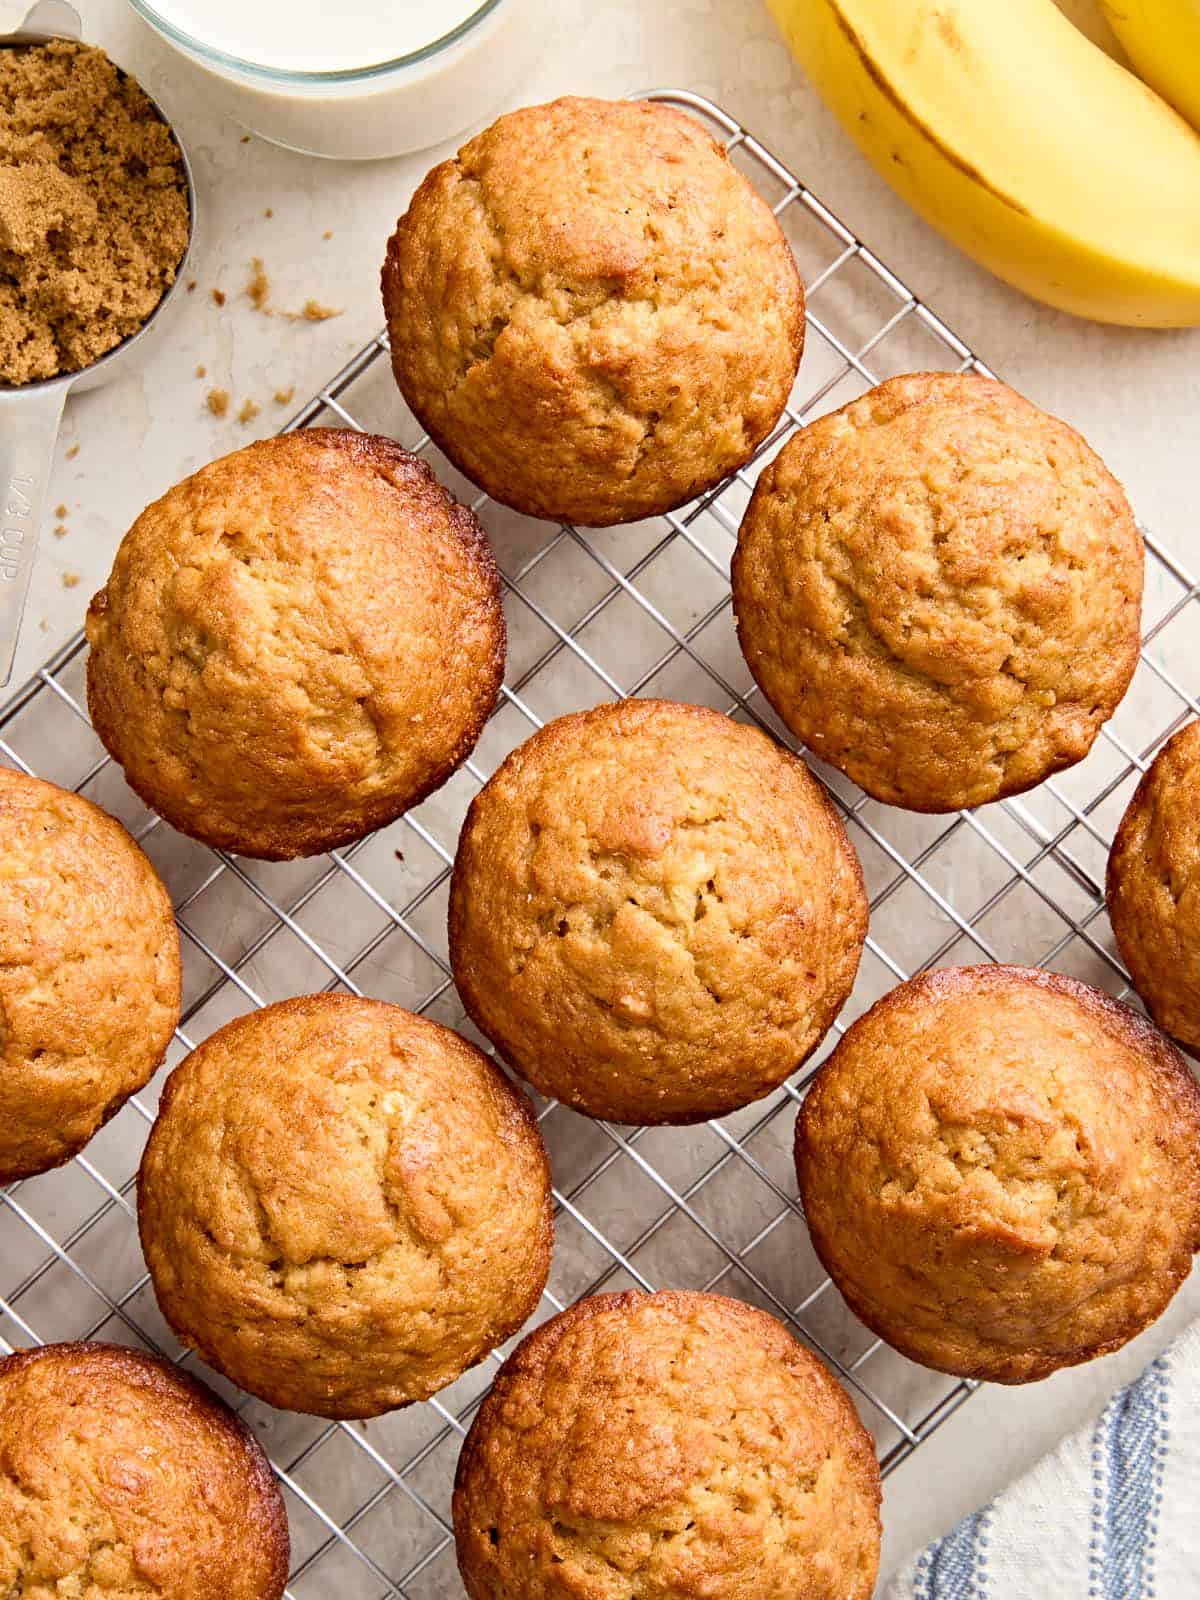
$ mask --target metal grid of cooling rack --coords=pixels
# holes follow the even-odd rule
[[[895,372],[935,367],[988,370],[787,168],[716,106],[694,95],[665,90],[650,97],[687,108],[714,131],[778,213],[809,286],[809,341],[797,387],[779,427],[750,467],[693,505],[636,527],[590,532],[528,521],[480,497],[421,436],[390,381],[382,336],[366,347],[287,426],[342,425],[388,433],[422,453],[488,526],[504,576],[511,659],[502,701],[471,761],[442,791],[380,835],[315,861],[266,865],[217,855],[175,834],[139,804],[91,734],[83,707],[84,639],[74,638],[0,712],[0,759],[86,793],[126,822],[162,872],[175,899],[184,950],[184,1012],[167,1066],[232,1014],[288,995],[323,988],[383,996],[470,1031],[453,988],[445,952],[445,892],[458,827],[470,797],[512,746],[550,716],[613,696],[644,693],[706,702],[786,737],[754,687],[738,652],[729,609],[728,564],[740,515],[760,468],[797,426]],[[816,1063],[766,1100],[702,1129],[626,1129],[588,1121],[549,1101],[538,1107],[556,1178],[556,1253],[539,1319],[586,1293],[634,1285],[717,1288],[757,1303],[789,1322],[844,1378],[874,1434],[885,1473],[902,1464],[975,1387],[913,1366],[867,1333],[842,1304],[811,1253],[789,1166],[793,1114]],[[871,933],[857,986],[830,1040],[893,983],[928,966],[999,959],[1055,965],[1128,997],[1103,910],[1106,848],[1134,783],[1159,743],[1199,707],[1180,683],[1196,677],[1194,579],[1150,537],[1145,649],[1133,690],[1087,761],[1027,796],[973,813],[923,818],[877,805],[834,772],[817,766],[844,810],[871,892]],[[349,1596],[458,1597],[448,1503],[458,1445],[502,1352],[428,1403],[365,1424],[337,1424],[273,1411],[206,1372],[262,1439],[283,1484],[294,1542],[289,1593],[299,1600],[339,1584]],[[134,1177],[163,1073],[68,1168],[0,1190],[0,1350],[50,1339],[100,1337],[182,1355],[154,1302],[136,1243]]]

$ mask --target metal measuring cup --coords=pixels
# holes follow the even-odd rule
[[[0,385],[0,688],[8,684],[35,556],[56,440],[67,395],[73,389],[95,388],[120,374],[130,364],[136,346],[160,323],[163,313],[185,279],[195,237],[196,200],[191,166],[177,131],[152,97],[147,97],[174,134],[185,177],[189,210],[189,241],[172,283],[144,325],[88,367],[53,378],[18,386]],[[81,36],[81,19],[67,0],[0,0],[0,48],[20,47],[59,38],[78,40]]]

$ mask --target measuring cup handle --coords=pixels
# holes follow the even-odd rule
[[[8,684],[34,562],[55,447],[68,385],[56,384],[41,391],[22,395],[19,390],[0,396],[0,687]]]
[[[26,32],[39,33],[65,38],[76,39],[81,37],[82,26],[79,15],[66,0],[9,0],[0,0],[0,35]]]

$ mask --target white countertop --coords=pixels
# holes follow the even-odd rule
[[[13,682],[17,686],[80,625],[90,592],[104,580],[119,537],[144,504],[199,464],[277,428],[288,413],[272,401],[274,390],[294,388],[298,405],[380,327],[378,275],[384,244],[417,181],[444,150],[372,165],[331,165],[252,141],[172,86],[168,65],[122,0],[79,0],[87,34],[142,79],[178,121],[194,164],[201,206],[194,293],[139,372],[68,403],[49,503],[68,506],[65,538],[44,531]],[[1131,332],[1086,324],[1033,304],[978,269],[918,221],[868,169],[792,64],[759,0],[547,0],[542,58],[519,98],[534,102],[565,91],[613,95],[665,84],[696,89],[721,103],[779,153],[995,370],[1041,405],[1076,424],[1125,481],[1137,511],[1195,572],[1200,566],[1197,477],[1200,442],[1200,332]],[[979,1503],[1098,1405],[1200,1307],[1200,1281],[1195,1276],[1165,1318],[1127,1352],[1018,1392],[991,1388],[976,1396],[887,1484],[885,1569]],[[311,298],[347,308],[340,317],[315,325],[259,316],[243,295],[253,257],[263,258],[277,305],[296,308]],[[229,390],[233,402],[224,421],[210,415],[203,398],[212,386]],[[235,413],[246,398],[264,407],[248,426]],[[210,297],[215,286],[228,296],[223,310]]]

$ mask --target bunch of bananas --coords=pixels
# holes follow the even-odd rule
[[[1099,321],[1150,327],[1200,326],[1200,27],[1200,0],[1100,0],[1114,30],[1142,78],[1120,66],[1070,22],[1052,0],[768,0],[795,54],[855,142],[892,186],[931,224],[1002,279],[1052,306]]]

